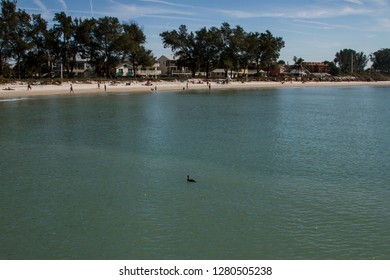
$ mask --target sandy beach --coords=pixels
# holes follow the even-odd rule
[[[0,99],[41,96],[49,95],[90,94],[97,94],[127,92],[131,93],[140,92],[152,92],[156,93],[164,91],[202,90],[252,88],[277,88],[300,87],[312,87],[335,86],[390,86],[390,81],[372,82],[348,81],[334,82],[307,82],[303,83],[298,81],[281,83],[282,82],[229,82],[229,84],[224,84],[213,82],[209,85],[205,82],[201,83],[196,80],[188,82],[167,82],[163,81],[155,82],[147,86],[146,82],[133,82],[130,84],[125,82],[100,84],[100,88],[97,82],[85,83],[73,83],[65,82],[60,85],[33,85],[28,90],[28,84],[23,82],[10,84],[2,84],[0,87]],[[73,93],[69,92],[72,85]]]

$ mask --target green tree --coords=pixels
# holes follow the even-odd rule
[[[300,74],[303,70],[304,66],[304,60],[303,58],[299,58],[295,56],[293,58],[294,64],[294,68],[298,70]]]
[[[133,73],[136,74],[136,70],[138,66],[140,66],[144,68],[152,66],[156,60],[151,50],[146,49],[144,46],[140,46],[140,48],[129,57],[132,59],[133,68],[135,72]]]
[[[238,25],[233,30],[233,36],[231,39],[231,45],[233,48],[233,53],[235,56],[235,63],[234,70],[239,71],[242,69],[246,70],[250,64],[251,56],[250,52],[248,35],[242,27]]]
[[[64,11],[60,13],[56,13],[54,19],[55,23],[52,29],[52,33],[56,42],[53,46],[57,48],[54,51],[57,57],[60,57],[61,62],[66,71],[68,77],[73,77],[73,69],[75,65],[76,55],[78,51],[77,45],[75,37],[76,26],[71,16],[67,16]]]
[[[212,27],[208,29],[204,27],[197,31],[196,32],[196,41],[199,60],[199,65],[201,70],[206,72],[206,77],[209,78],[210,72],[217,67],[220,59],[220,51],[222,47],[222,42],[220,32],[217,27]]]
[[[195,76],[196,72],[199,68],[199,51],[196,43],[195,36],[193,32],[188,32],[186,25],[180,25],[179,30],[167,31],[160,34],[162,38],[165,49],[166,48],[170,47],[172,51],[178,58],[178,66],[183,66],[187,67],[191,70],[193,78]]]
[[[191,69],[194,75],[197,69],[205,70],[207,77],[214,67],[218,66],[224,68],[227,76],[229,70],[235,70],[246,69],[255,62],[258,73],[260,72],[260,67],[270,67],[275,64],[280,55],[280,51],[284,46],[284,42],[282,38],[273,36],[271,32],[261,33],[247,33],[240,25],[233,28],[227,23],[223,22],[220,28],[212,27],[208,30],[204,27],[194,33],[188,31],[185,25],[180,26],[178,31],[167,31],[160,34],[164,43],[164,47],[170,47],[176,56],[179,57],[179,62]]]
[[[80,55],[89,59],[90,64],[94,66],[96,73],[102,74],[103,71],[99,72],[98,69],[100,69],[96,63],[98,54],[98,51],[100,47],[100,42],[96,41],[94,35],[94,31],[96,28],[97,20],[93,18],[91,19],[76,19],[76,23],[77,29],[76,27],[75,37]],[[103,66],[100,68],[103,69]]]
[[[8,61],[12,55],[11,46],[12,48],[11,41],[11,36],[13,27],[10,23],[15,22],[14,18],[16,17],[16,2],[12,1],[2,0],[1,3],[0,26],[0,78],[5,74],[5,70],[9,68]],[[8,74],[11,71],[7,71]]]
[[[15,59],[17,68],[18,78],[21,79],[21,65],[22,61],[25,57],[28,50],[32,48],[31,35],[31,19],[30,15],[23,10],[18,10],[15,15],[9,23],[12,28],[11,33],[10,40],[12,53],[12,57]]]
[[[91,59],[92,64],[96,66],[98,71],[101,72],[98,74],[108,77],[113,77],[115,68],[120,61],[121,55],[119,45],[120,47],[120,40],[122,32],[122,26],[117,18],[113,17],[106,17],[98,19],[95,26],[93,30],[93,43],[96,47],[94,55]]]
[[[373,64],[372,67],[376,70],[380,71],[384,73],[390,73],[390,49],[388,48],[384,48],[372,53],[370,57]]]
[[[256,65],[257,75],[259,75],[261,68],[271,70],[272,66],[276,64],[279,57],[281,49],[284,48],[285,44],[284,40],[280,37],[274,37],[270,31],[266,30],[266,33],[259,33],[257,32],[249,34],[250,39],[250,46],[252,61]]]
[[[324,63],[329,65],[329,74],[330,74],[334,76],[336,76],[340,74],[340,69],[335,63],[335,62],[328,61],[324,61]]]
[[[78,49],[81,54],[89,59],[89,62],[99,77],[105,77],[109,78],[114,76],[115,68],[121,59],[120,47],[121,43],[121,35],[123,31],[123,28],[118,19],[114,17],[105,17],[97,19],[91,18],[93,19],[77,20],[76,37],[76,41],[78,45]]]
[[[155,59],[153,55],[151,50],[147,50],[144,45],[146,41],[146,37],[142,29],[136,23],[126,24],[126,23],[122,25],[123,29],[123,33],[121,34],[119,47],[122,57],[122,61],[126,61],[127,59],[131,62],[135,77],[137,74],[136,72],[139,65],[145,67],[153,65]]]
[[[358,54],[357,52],[354,61],[354,71],[360,72],[364,72],[365,68],[366,67],[369,60],[369,58],[363,52],[359,52]]]
[[[334,61],[339,66],[342,73],[346,73],[363,72],[368,62],[368,59],[366,55],[362,52],[358,53],[354,50],[350,49],[344,49],[336,53]]]
[[[276,63],[280,55],[280,51],[285,45],[285,44],[284,40],[280,37],[274,37],[270,31],[266,30],[266,32],[260,34],[259,42],[260,42],[259,48],[261,53],[260,58],[261,64],[264,68],[269,69]]]
[[[229,24],[225,22],[221,26],[220,30],[222,41],[221,53],[220,60],[220,65],[225,69],[226,73],[230,69],[231,71],[235,70],[238,71],[242,69],[246,70],[251,63],[252,63],[254,55],[254,50],[256,42],[254,42],[252,34],[248,34],[242,27],[238,25],[234,28],[231,28]]]
[[[263,48],[261,44],[260,35],[260,33],[256,32],[249,34],[249,41],[252,59],[252,63],[254,63],[256,68],[257,74],[259,77],[262,64],[261,65],[261,60],[263,52]]]
[[[26,57],[22,64],[22,71],[24,76],[29,77],[34,76],[32,75],[37,74],[41,76],[48,73],[51,74],[51,67],[48,66],[48,61],[50,61],[50,55],[49,57],[50,49],[49,34],[47,26],[47,21],[42,18],[41,15],[32,15],[31,34],[31,40],[32,46],[31,50],[27,53]]]
[[[234,68],[235,69],[238,64],[238,60],[237,49],[235,43],[237,42],[233,39],[234,37],[234,31],[230,26],[228,23],[224,22],[221,27],[220,29],[222,41],[222,47],[220,59],[220,65],[225,69],[226,75],[227,77],[228,72],[229,68],[232,72]]]
[[[246,69],[250,67],[251,66],[255,66],[255,67],[257,71],[257,76],[259,76],[260,70],[260,56],[257,51],[259,46],[258,33],[254,33],[250,32],[252,33],[247,34],[245,38],[244,45],[241,56],[241,62],[242,68]]]

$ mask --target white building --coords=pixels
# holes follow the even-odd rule
[[[76,53],[76,63],[73,71],[75,74],[75,76],[84,76],[86,72],[91,71],[93,70],[91,65],[89,63],[89,59],[88,57],[84,57],[82,56],[78,53],[77,55]]]
[[[210,77],[213,79],[227,79],[238,78],[239,74],[238,72],[229,70],[227,72],[225,69],[219,68],[214,70],[210,73]]]
[[[116,77],[133,77],[134,75],[133,69],[128,66],[127,64],[122,64],[116,67]]]
[[[124,64],[122,64],[116,67],[116,77],[134,77],[134,74],[138,77],[151,78],[156,78],[161,75],[160,65],[157,61],[153,66],[144,68],[140,67],[138,67],[134,73],[134,69],[128,63]]]

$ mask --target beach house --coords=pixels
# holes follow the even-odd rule
[[[286,64],[276,64],[274,67],[270,67],[270,69],[266,69],[266,72],[268,72],[269,76],[276,76],[283,75],[281,76],[288,74],[291,70],[291,66],[290,66]]]
[[[138,67],[135,73],[135,75],[139,77],[152,78],[158,78],[161,74],[160,64],[159,62],[155,62],[152,66],[146,67]]]
[[[76,77],[88,77],[92,75],[93,73],[93,69],[90,63],[89,62],[89,57],[87,56],[82,55],[78,52],[75,57],[75,61],[73,62],[72,63],[71,69],[69,69],[72,75]],[[52,64],[49,60],[47,65],[51,65],[53,75],[62,78],[65,74],[66,76],[66,71],[65,66],[61,63],[60,62]]]
[[[74,69],[75,76],[79,76],[83,77],[88,76],[91,74],[93,69],[89,62],[89,57],[87,56],[82,55],[79,53],[77,54],[76,55],[76,61]]]
[[[234,79],[239,77],[239,72],[234,71],[230,70],[223,69],[221,68],[216,68],[218,69],[214,69],[210,74],[211,79]]]
[[[303,67],[309,71],[311,73],[329,73],[330,69],[330,65],[324,62],[303,62]]]
[[[179,77],[188,77],[192,76],[192,74],[188,67],[179,67],[178,65],[178,61],[177,57],[171,56],[162,55],[161,57],[157,59],[158,62],[160,66],[161,74],[162,76]]]
[[[132,77],[134,76],[134,72],[132,68],[130,68],[128,64],[122,64],[116,67],[116,77]]]
[[[128,63],[121,64],[116,67],[116,73],[115,75],[117,78],[122,77],[122,78],[129,77],[134,77],[134,74],[136,77],[147,78],[158,78],[161,74],[160,65],[157,61],[151,66],[149,67],[145,67],[139,66],[134,70],[132,66]]]

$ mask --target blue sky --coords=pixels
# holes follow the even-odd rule
[[[50,24],[55,12],[65,11],[69,16],[85,18],[111,16],[117,17],[124,22],[130,22],[134,21],[142,27],[147,37],[147,46],[158,57],[163,54],[171,54],[170,49],[164,49],[159,34],[164,31],[176,29],[182,24],[186,25],[190,31],[195,31],[203,27],[219,26],[224,22],[228,22],[231,26],[240,25],[247,31],[260,32],[270,30],[274,36],[283,37],[286,44],[279,58],[291,63],[293,56],[302,57],[306,61],[316,61],[333,60],[337,51],[346,48],[351,48],[369,54],[382,48],[390,48],[390,0],[284,0],[265,1],[261,0],[200,0],[192,1],[164,0],[18,0],[17,7],[36,14],[40,13]]]

